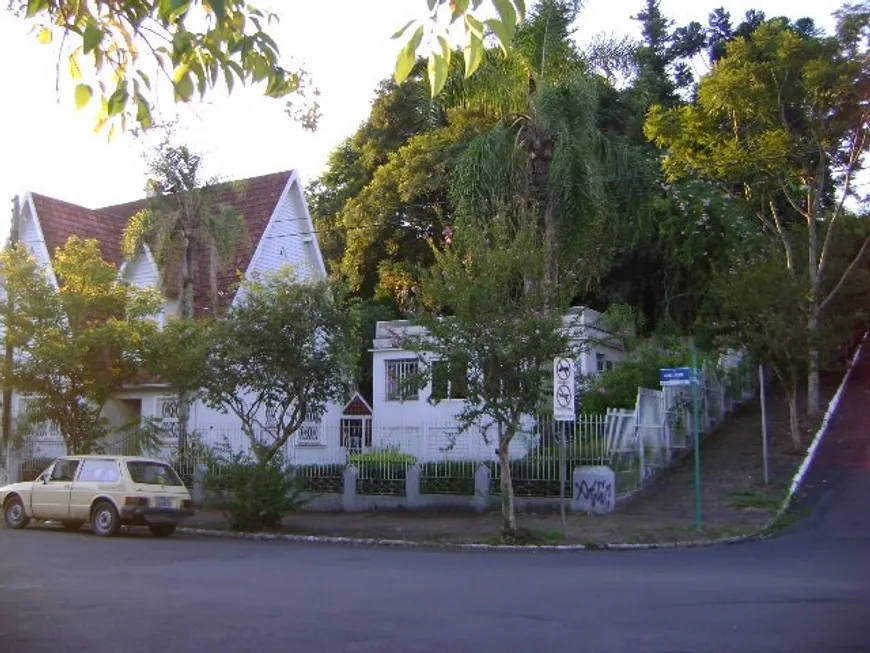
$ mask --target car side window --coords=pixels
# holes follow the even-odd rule
[[[80,461],[67,459],[59,459],[55,464],[52,472],[51,481],[69,482],[73,481]]]
[[[111,483],[120,481],[120,474],[117,462],[113,460],[95,460],[88,459],[83,462],[81,471],[78,480],[80,482],[90,482]]]

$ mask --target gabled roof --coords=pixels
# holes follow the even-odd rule
[[[103,258],[116,265],[120,265],[121,261],[120,241],[126,220],[107,220],[96,211],[63,201],[33,193],[32,198],[40,223],[49,255],[53,258],[56,249],[64,245],[70,236],[76,235],[88,239],[95,239],[99,242]]]
[[[103,258],[119,266],[122,262],[120,243],[124,228],[131,217],[147,206],[150,200],[146,199],[95,209],[91,209],[33,193],[34,204],[49,254],[53,258],[56,248],[62,246],[71,235],[97,239],[100,245]],[[217,185],[216,203],[228,204],[247,219],[247,238],[239,245],[235,261],[218,274],[219,306],[226,307],[232,301],[240,274],[246,271],[283,192],[293,174],[292,170],[280,172]],[[194,302],[197,314],[207,312],[211,304],[209,293],[208,258],[204,250],[198,253],[199,268],[194,271]]]

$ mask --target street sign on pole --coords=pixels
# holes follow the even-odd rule
[[[553,396],[554,422],[562,422],[559,428],[560,462],[560,514],[563,536],[566,535],[565,487],[567,478],[567,456],[566,445],[567,435],[565,422],[574,422],[576,418],[575,407],[575,368],[573,359],[564,357],[554,358]]]
[[[660,384],[663,386],[686,386],[690,385],[695,377],[693,373],[693,369],[689,367],[681,367],[679,368],[664,368],[660,369]]]
[[[576,417],[575,408],[575,375],[574,362],[571,358],[559,357],[554,360],[553,393],[553,400],[554,420],[559,421],[574,421]]]
[[[697,354],[693,343],[692,350],[692,367],[666,368],[660,368],[660,383],[662,387],[673,386],[691,386],[693,415],[692,423],[693,427],[694,461],[695,485],[695,516],[697,529],[702,531],[701,492],[700,466],[699,409],[697,362]]]

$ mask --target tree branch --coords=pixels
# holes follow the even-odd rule
[[[785,249],[787,262],[787,270],[794,270],[794,256],[791,242],[786,232],[783,227],[779,213],[774,201],[770,199],[769,204],[776,226],[776,230],[779,235]]]
[[[823,244],[818,270],[818,277],[821,278],[828,262],[833,233],[838,219],[842,213],[845,201],[851,188],[852,178],[856,168],[859,158],[859,154],[864,148],[866,141],[866,132],[863,128],[859,128],[860,138],[857,134],[853,141],[848,164],[845,171],[845,180],[842,194],[839,202],[830,220]]]
[[[864,240],[860,249],[841,276],[837,283],[824,300],[819,305],[819,311],[822,311],[831,301],[845,283],[848,277],[861,260],[870,245],[870,234]]]

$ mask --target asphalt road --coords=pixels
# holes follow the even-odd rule
[[[0,653],[229,653],[233,652],[522,653],[565,651],[591,653],[658,653],[745,652],[831,653],[870,651],[870,422],[864,414],[870,394],[870,371],[864,363],[810,475],[799,509],[810,508],[812,515],[779,537],[761,542],[701,549],[628,552],[528,553],[469,553],[298,545],[175,537],[166,541],[135,535],[106,540],[89,535],[31,529],[17,532],[0,529]]]

